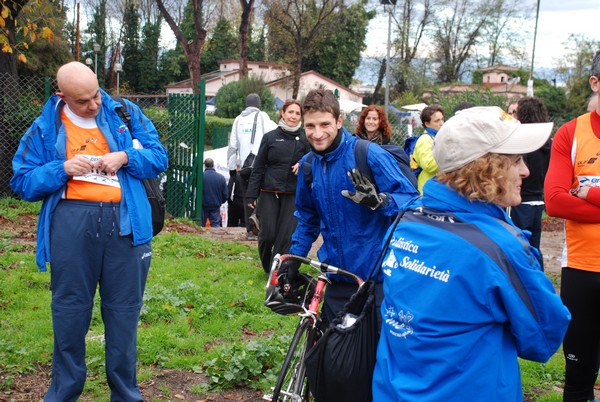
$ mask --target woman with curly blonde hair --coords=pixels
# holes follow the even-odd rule
[[[384,299],[381,306],[383,319],[373,380],[373,401],[523,401],[518,358],[546,362],[559,348],[569,323],[570,314],[555,291],[553,285],[540,269],[538,250],[530,246],[522,231],[513,224],[504,208],[520,204],[521,182],[529,173],[522,156],[542,146],[552,133],[552,123],[522,124],[497,107],[474,107],[457,114],[441,127],[434,140],[433,153],[441,173],[425,183],[423,196],[405,213],[391,234],[388,252],[382,263]]]
[[[364,109],[359,117],[355,133],[359,137],[376,143],[380,145],[389,143],[392,135],[392,130],[385,111],[384,108],[378,105],[370,105]]]
[[[511,206],[516,198],[511,186],[512,177],[506,173],[510,170],[511,166],[520,166],[523,161],[522,155],[509,155],[490,153],[479,158],[464,167],[452,172],[440,172],[437,176],[437,180],[442,183],[446,183],[452,186],[456,192],[471,201],[480,201],[492,203],[505,207]]]

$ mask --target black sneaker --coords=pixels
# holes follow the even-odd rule
[[[248,230],[248,231],[257,236],[259,234],[260,230],[260,226],[259,221],[256,215],[254,213],[249,217]]]

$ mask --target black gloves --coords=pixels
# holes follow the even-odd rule
[[[374,210],[381,206],[386,201],[386,194],[382,193],[378,193],[376,188],[370,180],[357,169],[352,169],[352,171],[348,171],[347,173],[354,186],[356,192],[351,192],[347,190],[342,190],[341,195],[361,205],[368,207],[372,210]]]
[[[298,280],[298,274],[301,263],[299,261],[291,260],[287,260],[282,263],[279,269],[277,278],[282,289],[286,292],[288,292]]]

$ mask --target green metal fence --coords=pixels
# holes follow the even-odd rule
[[[204,147],[204,134],[199,132],[200,120],[200,95],[170,95],[168,101],[168,107],[170,119],[170,124],[168,137],[163,142],[168,151],[169,159],[169,167],[166,173],[166,196],[168,212],[175,217],[185,217],[196,219],[201,215],[201,205],[197,208],[196,203],[197,191],[201,191],[198,186],[202,179],[202,155]]]
[[[0,73],[0,196],[15,196],[9,186],[9,182],[12,176],[12,159],[22,136],[37,116],[41,113],[43,106],[50,95],[56,91],[55,81],[45,77],[28,77],[22,76],[17,78],[8,74]]]

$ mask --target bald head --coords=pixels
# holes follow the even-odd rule
[[[62,93],[69,92],[72,88],[92,86],[98,87],[97,77],[92,70],[82,63],[74,61],[66,64],[62,66],[58,69],[56,78],[59,89]]]
[[[59,89],[58,96],[62,98],[69,107],[76,115],[86,118],[94,117],[98,114],[101,103],[101,96],[96,75],[94,74],[92,70],[85,65],[79,62],[70,62],[60,67],[57,72],[57,82]]]

